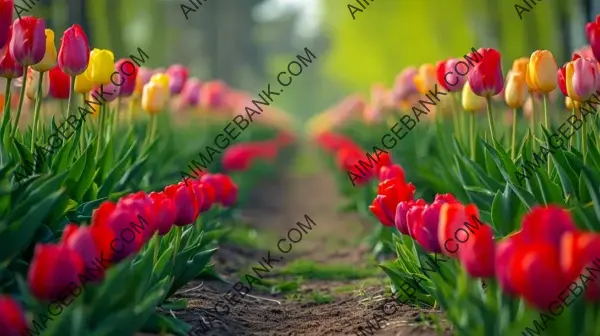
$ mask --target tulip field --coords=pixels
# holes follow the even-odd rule
[[[0,0],[0,336],[241,335],[333,335],[600,336],[600,15],[580,29],[589,44],[572,52],[572,58],[561,66],[557,56],[543,48],[508,62],[510,69],[503,68],[505,50],[478,44],[437,62],[403,68],[391,84],[370,83],[370,95],[345,93],[340,101],[304,119],[274,104],[302,94],[300,89],[317,85],[313,73],[325,62],[320,43],[301,49],[297,43],[269,83],[253,91],[194,73],[194,67],[177,60],[156,67],[160,49],[129,43],[118,51],[97,46],[98,35],[71,21],[66,29],[54,29],[54,21],[28,12],[14,15],[16,0]],[[370,11],[352,10],[350,20],[364,20],[384,4],[366,2]],[[217,2],[192,3],[199,15]],[[297,105],[310,106],[310,98],[298,98]]]

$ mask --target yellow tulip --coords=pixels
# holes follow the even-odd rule
[[[166,93],[160,83],[153,81],[151,81],[144,86],[142,96],[141,103],[142,109],[150,114],[155,114],[159,112],[164,108],[167,101]]]
[[[568,110],[573,110],[574,107],[577,111],[579,109],[580,105],[581,104],[577,101],[573,101],[570,97],[565,97],[565,106],[566,106]]]
[[[554,90],[557,86],[557,75],[558,67],[554,58],[551,52],[547,50],[536,50],[531,56],[530,60],[527,67],[526,80],[529,87],[532,91],[544,93],[548,93]]]
[[[93,49],[90,54],[90,59],[88,67],[84,74],[90,82],[92,82],[95,86],[104,85],[111,83],[111,77],[115,70],[114,54],[110,50],[100,49]]]
[[[482,109],[486,107],[487,102],[485,98],[480,96],[475,95],[475,94],[471,89],[468,82],[464,86],[462,92],[462,103],[463,109],[469,112],[474,112]]]
[[[57,52],[54,41],[54,34],[53,30],[49,29],[45,29],[46,43],[46,47],[44,56],[42,60],[38,63],[30,67],[39,72],[43,72],[48,71],[55,67],[57,63]]]
[[[529,58],[525,57],[523,57],[515,60],[512,65],[512,69],[511,70],[515,72],[520,72],[524,74],[526,74],[527,66],[529,62]]]
[[[525,77],[526,77],[525,73],[512,70],[510,70],[507,76],[505,91],[505,101],[508,106],[512,108],[518,108],[522,107],[525,103],[528,97],[528,88]]]
[[[84,73],[83,74],[77,75],[75,79],[75,83],[74,88],[75,92],[82,94],[85,94],[89,92],[93,89],[94,85],[93,84]]]
[[[436,75],[436,69],[434,65],[430,64],[424,64],[419,67],[417,75],[415,75],[413,79],[416,87],[419,92],[425,95],[430,89],[433,90],[437,82]]]
[[[153,82],[159,85],[159,86],[167,91],[168,94],[169,90],[169,78],[166,74],[160,73],[158,74],[156,74],[151,77],[150,82]]]

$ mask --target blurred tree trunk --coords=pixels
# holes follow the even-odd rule
[[[91,28],[86,14],[87,12],[87,1],[77,0],[66,0],[61,1],[57,1],[54,5],[60,6],[64,6],[66,1],[66,6],[68,9],[68,16],[67,20],[69,26],[73,24],[79,24],[88,35],[88,38],[91,39]],[[88,42],[92,43],[92,39]]]

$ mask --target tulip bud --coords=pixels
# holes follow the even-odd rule
[[[168,90],[168,86],[166,88],[157,82],[152,81],[144,86],[142,96],[141,105],[143,110],[151,114],[155,114],[163,110],[167,101],[166,90]]]
[[[52,98],[56,99],[65,100],[69,98],[70,90],[70,76],[63,72],[59,66],[56,66],[48,72],[49,84],[49,93]]]
[[[120,85],[119,96],[124,97],[128,97],[132,95],[136,87],[136,82],[138,75],[139,70],[137,66],[128,59],[122,59],[117,62],[115,66],[120,75]]]
[[[529,62],[529,58],[525,57],[521,57],[523,58],[519,58],[513,61],[512,68],[511,70],[514,72],[520,72],[524,74],[526,74],[527,66]]]
[[[482,96],[475,95],[471,89],[468,82],[464,86],[462,92],[462,103],[463,109],[469,112],[474,112],[485,108],[487,103],[485,98],[481,97]]]
[[[501,56],[499,52],[492,48],[482,48],[477,51],[483,55],[483,59],[478,63],[474,65],[473,69],[469,72],[468,77],[469,86],[474,94],[483,97],[491,97],[499,94],[503,90],[504,80],[501,65]]]
[[[587,23],[585,27],[585,31],[593,54],[597,60],[600,59],[600,15],[597,15],[595,21]]]
[[[566,75],[565,80],[568,96],[573,100],[581,102],[587,100],[594,93],[599,82],[600,82],[599,73],[596,60],[579,58],[566,64]]]
[[[90,61],[87,69],[84,73],[88,80],[94,84],[98,86],[103,84],[105,85],[111,83],[111,75],[115,72],[114,55],[110,50],[100,49],[93,49],[90,54]]]
[[[17,301],[8,296],[0,295],[0,326],[2,330],[2,334],[6,336],[11,336],[28,335],[27,328],[27,324],[23,310]]]
[[[75,79],[74,91],[78,93],[84,94],[90,92],[93,88],[94,84],[88,79],[89,78],[83,74],[77,75]]]
[[[75,24],[66,30],[63,34],[58,55],[58,64],[63,72],[70,76],[75,76],[83,74],[86,69],[87,69],[90,57],[90,50],[87,36],[80,25]]]
[[[16,61],[23,66],[30,66],[39,63],[44,58],[46,45],[45,22],[41,19],[36,18],[32,16],[28,16],[15,20],[12,27],[12,36],[9,47]]]
[[[43,59],[37,64],[30,66],[35,70],[39,72],[44,72],[48,71],[54,67],[57,63],[57,53],[54,41],[54,32],[50,29],[45,29],[46,42],[45,53]]]
[[[181,65],[172,65],[167,71],[167,75],[170,77],[169,84],[170,93],[174,95],[176,94],[180,94],[188,78],[188,69]]]
[[[525,78],[525,73],[519,72],[514,71],[516,70],[510,70],[507,76],[507,81],[506,88],[504,93],[506,104],[513,109],[522,107],[525,103],[528,97],[528,89]]]
[[[23,66],[16,61],[12,55],[9,48],[4,48],[3,51],[0,51],[0,77],[11,79],[22,77],[24,72]]]
[[[9,31],[12,23],[12,17],[13,17],[12,13],[14,4],[14,0],[0,0],[0,49],[6,46],[5,45],[9,43],[10,39]]]
[[[34,296],[41,300],[51,301],[57,299],[70,283],[79,283],[78,274],[82,273],[84,268],[83,260],[79,254],[65,246],[61,245],[45,244],[38,244],[35,248],[34,256],[29,269],[28,278],[29,287]]]
[[[181,226],[187,225],[193,223],[197,218],[199,214],[199,207],[193,186],[190,184],[189,186],[182,182],[181,182],[176,185],[169,185],[164,190],[164,194],[172,200],[175,205],[176,213],[174,225]],[[149,83],[147,85],[154,85],[156,84]]]
[[[156,84],[160,87],[164,89],[166,93],[170,92],[169,88],[170,80],[169,76],[165,74],[161,73],[156,73],[158,74],[154,74],[150,79],[150,82],[152,82]]]
[[[414,79],[414,83],[418,91],[423,94],[426,94],[430,89],[433,90],[435,86],[436,82],[436,69],[434,65],[430,64],[423,64],[418,68],[418,72]]]
[[[110,83],[106,85],[101,85],[100,87],[96,87],[91,93],[92,97],[102,97],[100,98],[106,102],[111,102],[117,99],[119,95],[120,91],[120,87],[113,84],[114,83]],[[120,81],[120,79],[116,80]]]
[[[34,100],[37,96],[37,92],[40,79],[40,72],[35,71],[32,69],[28,69],[28,74],[25,92],[28,98]],[[42,98],[44,98],[48,95],[50,82],[48,76],[44,76],[42,86]]]
[[[528,86],[532,91],[546,93],[553,91],[557,85],[557,78],[556,74],[558,70],[558,67],[554,58],[551,52],[547,50],[536,50],[531,56],[527,69],[526,78]]]
[[[221,81],[211,81],[205,83],[200,93],[200,104],[201,108],[208,110],[212,109],[216,110],[220,110],[225,108],[227,103],[225,98],[229,89],[225,83]]]
[[[199,79],[194,78],[190,78],[185,84],[181,94],[182,103],[184,107],[191,106],[196,106],[199,102],[200,92],[202,85]]]

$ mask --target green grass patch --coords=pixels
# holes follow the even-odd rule
[[[259,288],[268,291],[272,294],[276,294],[285,293],[295,292],[299,289],[302,279],[298,279],[290,281],[278,281],[270,279],[260,279],[256,278],[260,281],[256,282],[252,282],[252,288]],[[249,285],[244,276],[241,281],[247,285]]]
[[[332,302],[334,299],[334,297],[326,293],[318,291],[314,291],[310,293],[310,296],[311,300],[318,304],[326,304]]]
[[[254,248],[259,249],[263,249],[267,246],[270,241],[273,241],[274,237],[270,237],[268,233],[261,232],[251,227],[244,225],[239,225],[239,227],[236,227],[228,233],[224,239],[226,242],[242,246]]]
[[[280,274],[297,276],[301,276],[306,279],[335,280],[346,280],[361,279],[375,276],[381,272],[378,268],[372,266],[368,266],[364,268],[359,268],[352,265],[343,265],[339,264],[329,265],[320,265],[308,260],[297,260],[281,268]]]

